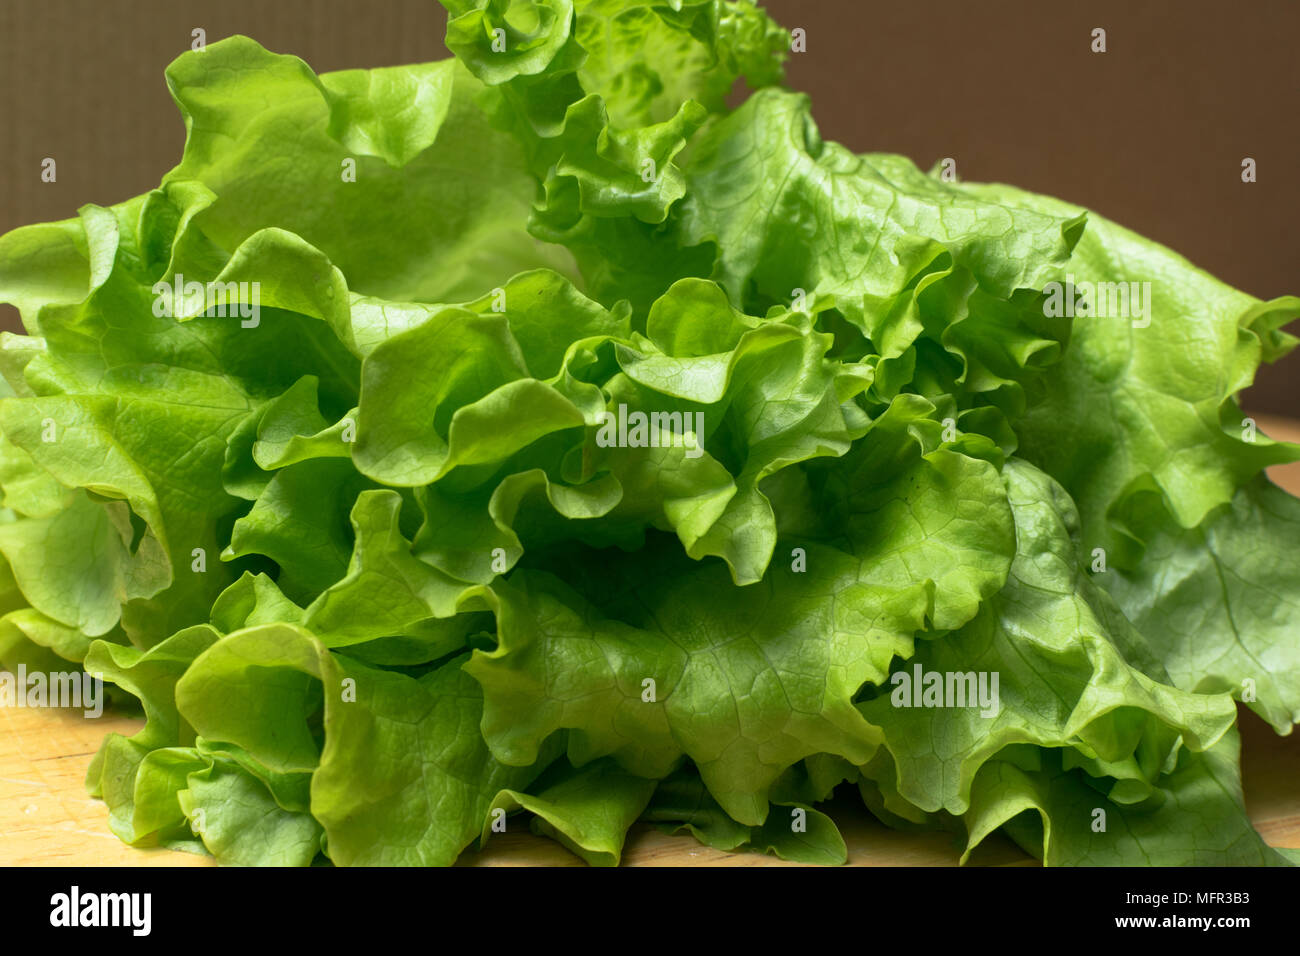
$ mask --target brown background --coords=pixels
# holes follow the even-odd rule
[[[811,93],[823,134],[860,151],[900,151],[927,168],[941,157],[954,157],[961,179],[1004,181],[1078,202],[1171,246],[1231,284],[1261,297],[1300,292],[1294,226],[1300,207],[1300,73],[1294,60],[1300,7],[1294,0],[1258,0],[1250,6],[1197,0],[1071,3],[1036,0],[938,0],[908,5],[852,0],[769,0],[766,6],[783,25],[807,30],[808,52],[791,57],[789,85]],[[269,49],[299,55],[320,71],[442,58],[445,17],[436,0],[118,0],[3,0],[0,4],[0,233],[26,223],[69,217],[86,201],[108,205],[152,188],[180,156],[184,133],[163,81],[164,66],[190,45],[192,28],[203,26],[210,42],[235,32],[250,34]],[[1245,403],[1251,410],[1300,416],[1300,353],[1262,372]],[[47,155],[58,161],[58,183],[40,182],[40,162]],[[1258,183],[1239,181],[1244,156],[1258,160]],[[1090,52],[1092,28],[1107,29],[1108,53]],[[17,312],[4,305],[0,325],[17,330]]]

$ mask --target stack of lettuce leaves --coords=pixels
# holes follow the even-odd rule
[[[1300,503],[1264,478],[1265,467],[1300,457],[1244,420],[1235,396],[1297,341],[1282,330],[1300,299],[1260,300],[1226,286],[1169,250],[1070,204],[1003,186],[949,182],[894,154],[857,155],[820,137],[807,98],[780,86],[791,37],[748,0],[448,0],[450,60],[325,74],[238,36],[180,56],[165,75],[188,132],[182,161],[147,195],[0,237],[0,299],[18,306],[28,335],[4,334],[0,354],[0,662],[32,672],[83,667],[144,708],[143,730],[106,738],[87,779],[123,842],[206,852],[230,864],[446,865],[499,829],[530,825],[594,864],[615,864],[636,821],[690,833],[712,847],[843,863],[846,844],[819,804],[852,791],[887,825],[950,830],[967,854],[998,830],[1049,865],[1287,863],[1255,833],[1242,805],[1236,700],[1286,735],[1300,716]],[[1048,307],[1066,277],[1073,283],[1151,283],[1146,320]],[[925,676],[998,678],[995,708],[947,700]],[[167,298],[161,290],[195,282],[203,294]]]

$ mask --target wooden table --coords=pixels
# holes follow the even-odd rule
[[[141,850],[124,845],[108,831],[106,806],[86,794],[83,783],[87,767],[106,732],[134,734],[143,721],[109,714],[93,722],[72,711],[0,708],[0,865],[212,866],[211,858],[159,849]],[[1258,831],[1273,846],[1300,847],[1300,733],[1282,739],[1246,709],[1240,707],[1246,807]],[[849,847],[849,865],[956,865],[961,851],[950,835],[938,833],[910,834],[893,831],[876,821],[857,800],[843,799],[829,805]],[[695,865],[762,866],[787,865],[773,857],[754,853],[727,854],[704,847],[688,835],[666,835],[646,825],[636,825],[628,837],[623,863],[630,865]],[[579,859],[554,842],[523,831],[495,837],[484,851],[466,851],[460,865],[583,865]],[[997,833],[972,854],[972,865],[1036,865],[1036,861]],[[1262,431],[1272,436],[1300,442],[1300,424],[1257,416]],[[1272,480],[1300,495],[1299,463],[1270,470]]]

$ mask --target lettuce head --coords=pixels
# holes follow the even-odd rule
[[[1167,249],[1068,203],[1003,186],[957,183],[894,154],[857,154],[820,136],[807,98],[780,85],[790,35],[748,0],[447,0],[450,58],[429,64],[321,74],[238,35],[177,58],[165,75],[188,132],[181,162],[148,194],[0,236],[0,298],[19,307],[28,334],[0,338],[0,661],[29,671],[82,665],[143,705],[144,729],[105,740],[86,781],[123,841],[210,853],[226,864],[441,865],[524,818],[592,864],[616,864],[634,822],[687,831],[709,845],[819,863],[844,862],[846,845],[821,805],[838,787],[890,825],[951,830],[968,853],[999,829],[1049,865],[1286,863],[1251,827],[1241,799],[1236,700],[1285,735],[1300,718],[1300,504],[1262,475],[1300,450],[1260,434],[1236,402],[1260,364],[1287,353],[1300,298],[1261,301],[1225,285]]]

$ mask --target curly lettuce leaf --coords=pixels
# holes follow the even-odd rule
[[[488,842],[499,812],[527,811],[533,815],[531,827],[534,832],[552,838],[593,866],[618,866],[628,829],[641,815],[656,789],[656,781],[627,773],[610,760],[592,762],[580,769],[562,768],[565,772],[557,778],[553,775],[538,783],[536,794],[504,789],[495,799],[484,822],[481,843]]]
[[[1300,718],[1300,653],[1293,631],[1300,611],[1300,558],[1295,549],[1300,537],[1300,501],[1260,476],[1237,491],[1231,502],[1214,510],[1197,528],[1181,529],[1155,505],[1148,511],[1152,532],[1138,526],[1147,543],[1142,562],[1133,570],[1118,570],[1097,576],[1127,616],[1147,638],[1176,686],[1200,693],[1230,692],[1271,724],[1278,733],[1286,735]]]
[[[557,755],[558,747],[548,746],[529,767],[504,766],[491,757],[478,730],[482,705],[477,684],[461,671],[462,656],[416,677],[372,667],[331,652],[305,629],[289,623],[249,627],[228,635],[195,660],[176,687],[177,706],[204,740],[233,744],[259,766],[273,773],[309,776],[311,816],[323,827],[326,853],[337,865],[448,865],[477,835],[499,791],[524,789]]]
[[[1084,763],[1111,780],[1112,793],[1123,801],[1148,792],[1169,757],[1181,747],[1204,752],[1230,729],[1236,710],[1227,695],[1188,693],[1155,681],[1129,662],[1126,651],[1143,640],[1123,618],[1106,613],[1106,597],[1088,577],[1077,549],[1078,517],[1062,488],[1031,465],[1012,459],[1003,471],[1016,528],[1017,553],[1004,589],[985,604],[971,623],[942,639],[922,643],[912,660],[900,661],[890,681],[859,706],[869,721],[883,729],[884,744],[893,757],[891,788],[921,811],[963,814],[969,806],[972,783],[983,766],[1007,747],[1028,744],[1041,748],[1073,748],[1066,766]],[[975,679],[959,685],[962,698],[918,706],[926,673]],[[993,690],[988,701],[974,699],[979,682]]]
[[[261,228],[289,230],[324,253],[356,292],[399,301],[452,301],[482,292],[484,275],[508,275],[536,267],[569,268],[562,250],[540,244],[523,230],[532,191],[521,149],[508,137],[496,131],[474,101],[481,87],[458,61],[315,75],[299,58],[272,54],[245,37],[232,37],[179,57],[167,70],[168,85],[186,123],[186,155],[164,182],[199,181],[216,195],[216,202],[198,217],[199,228],[218,246],[231,252]],[[345,161],[355,165],[345,180]]]
[[[1047,750],[1042,767],[1026,770],[1004,761],[989,762],[977,777],[970,812],[965,819],[970,834],[963,860],[991,832],[1000,825],[1024,848],[1050,865],[1097,866],[1290,866],[1285,855],[1267,845],[1252,826],[1244,808],[1238,767],[1240,742],[1234,727],[1214,747],[1202,752],[1180,751],[1175,767],[1159,781],[1159,790],[1137,806],[1112,804],[1083,771],[1063,769]]]
[[[913,443],[911,458],[879,495],[876,515],[865,502],[858,523],[848,522],[843,549],[803,540],[789,565],[774,563],[763,580],[740,591],[731,587],[720,564],[691,562],[659,538],[629,556],[560,553],[546,564],[565,568],[563,578],[528,567],[483,596],[497,616],[497,648],[475,652],[465,669],[485,687],[484,732],[494,752],[509,763],[529,763],[543,740],[559,728],[569,728],[569,753],[576,763],[613,754],[629,771],[661,777],[682,754],[691,757],[714,796],[736,821],[756,827],[767,817],[767,790],[787,768],[811,754],[834,753],[864,764],[881,738],[851,703],[862,684],[883,680],[892,657],[912,655],[914,634],[931,627],[958,628],[976,614],[981,600],[1002,587],[1013,546],[1005,492],[993,466],[942,448],[923,456]],[[929,495],[965,502],[971,518],[918,522]],[[985,525],[970,520],[975,515],[1004,516]]]
[[[1275,361],[1297,343],[1279,327],[1300,314],[1300,298],[1289,296],[1266,302],[1229,287],[1170,250],[1091,213],[1068,264],[1075,282],[1151,283],[1144,316],[1091,314],[1076,317],[1066,357],[1016,427],[1022,455],[1059,480],[1080,507],[1086,548],[1106,548],[1110,565],[1133,569],[1140,560],[1144,540],[1137,527],[1143,495],[1154,492],[1179,528],[1193,529],[1265,466],[1300,459],[1300,447],[1273,441],[1246,426],[1235,396],[1250,384],[1261,361]],[[1067,203],[1000,185],[968,187],[977,195],[1053,216],[1078,212]]]

